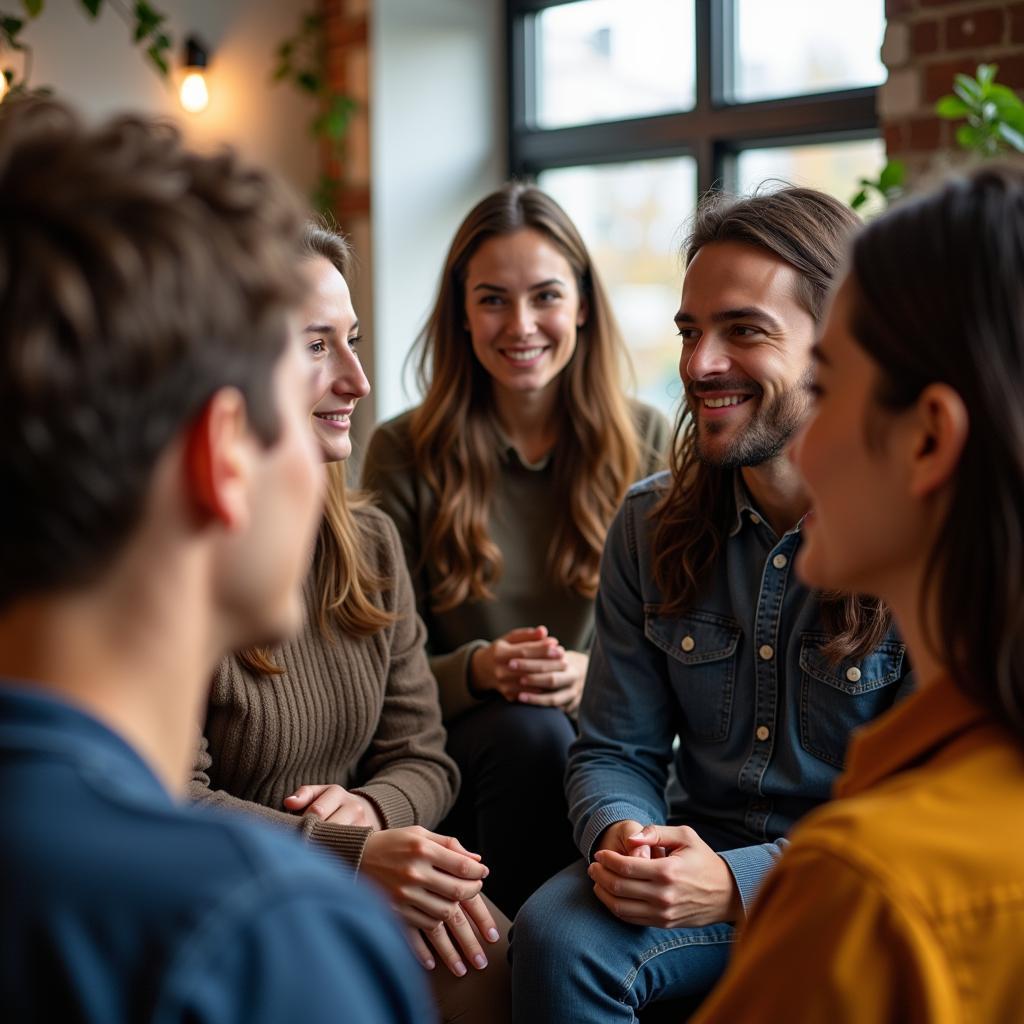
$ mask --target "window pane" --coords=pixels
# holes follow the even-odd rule
[[[741,102],[880,84],[887,74],[879,56],[885,25],[883,0],[815,0],[814,4],[803,0],[734,0],[736,53],[733,98]]]
[[[690,109],[695,99],[693,0],[582,0],[542,11],[537,18],[536,32],[537,58],[537,125],[543,129]]]
[[[737,192],[749,193],[765,182],[770,186],[779,178],[782,182],[821,189],[848,204],[858,189],[857,181],[863,177],[876,179],[886,160],[883,139],[876,139],[745,150],[737,156]],[[863,209],[861,213],[872,214],[873,210]]]
[[[538,181],[566,210],[579,228],[610,294],[612,305],[632,356],[640,398],[671,415],[682,391],[678,374],[679,344],[673,322],[678,306],[682,275],[679,248],[685,223],[692,214],[696,195],[696,169],[692,158],[672,158],[608,165],[577,167],[545,171]]]

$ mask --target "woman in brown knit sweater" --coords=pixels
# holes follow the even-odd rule
[[[358,325],[344,276],[350,254],[346,242],[334,233],[311,225],[306,232],[304,253],[313,288],[297,328],[313,365],[312,421],[329,473],[328,497],[312,569],[305,588],[307,626],[299,637],[273,650],[250,650],[225,660],[214,679],[191,787],[192,800],[253,814],[299,832],[381,886],[409,927],[414,951],[433,975],[439,1006],[445,1019],[492,1021],[505,1019],[509,994],[505,946],[508,923],[479,893],[488,868],[454,839],[428,832],[451,808],[459,773],[447,754],[436,685],[425,657],[425,636],[396,529],[388,517],[345,489],[344,462],[351,454],[350,415],[370,387],[357,358]],[[439,957],[449,969],[435,969]]]

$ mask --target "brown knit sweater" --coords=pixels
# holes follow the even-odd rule
[[[397,613],[397,621],[365,639],[335,633],[328,642],[318,627],[312,579],[304,586],[308,620],[301,635],[273,651],[273,659],[285,672],[279,676],[255,675],[234,656],[222,663],[213,681],[203,736],[197,754],[189,796],[195,801],[251,813],[298,832],[338,854],[357,869],[370,828],[325,823],[313,814],[293,814],[283,810],[283,799],[304,784],[336,783],[371,800],[388,829],[416,824],[433,827],[451,807],[458,784],[458,769],[446,754],[437,687],[426,660],[424,627],[416,613],[412,588],[395,526],[386,515],[372,508],[354,511],[376,546],[373,555],[379,576],[395,584],[379,598],[382,606]]]

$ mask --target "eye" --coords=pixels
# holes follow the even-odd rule
[[[734,336],[742,338],[748,338],[756,335],[762,333],[759,329],[748,325],[736,324],[731,328],[731,332]]]
[[[501,296],[494,294],[486,294],[481,297],[478,304],[485,306],[497,306],[502,304],[504,300]]]
[[[563,295],[557,290],[545,290],[537,293],[536,298],[539,302],[546,303],[550,303],[560,301]]]
[[[327,353],[327,348],[326,343],[322,340],[316,340],[307,346],[307,351],[314,355],[321,355]]]
[[[695,344],[699,337],[700,333],[698,329],[694,328],[683,328],[677,331],[677,335],[681,339],[684,346],[690,344]]]
[[[354,353],[363,340],[363,335],[361,334],[348,337],[348,345]]]

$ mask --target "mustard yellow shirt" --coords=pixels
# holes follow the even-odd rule
[[[949,680],[941,680],[915,693],[853,738],[846,772],[835,788],[839,800],[812,813],[792,832],[792,844],[768,878],[742,931],[730,970],[694,1020],[698,1024],[734,1024],[775,1022],[829,1024],[976,1024],[1024,1022],[1024,745],[957,690]]]

